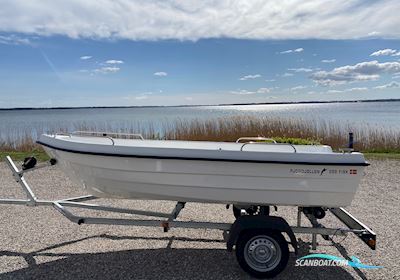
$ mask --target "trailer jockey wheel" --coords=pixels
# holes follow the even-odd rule
[[[22,163],[22,168],[23,170],[27,170],[35,167],[35,166],[37,162],[36,158],[32,156],[33,157],[26,157],[24,160],[23,165]]]
[[[280,232],[263,229],[254,229],[250,230],[247,230],[239,236],[236,246],[236,257],[238,262],[242,269],[254,277],[259,278],[272,278],[284,270],[288,262],[289,254],[288,243]]]

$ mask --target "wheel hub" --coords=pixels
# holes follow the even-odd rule
[[[258,271],[267,271],[271,270],[277,266],[281,258],[281,252],[279,247],[275,240],[267,236],[257,236],[252,239],[248,241],[246,245],[245,256],[247,262],[249,266]]]

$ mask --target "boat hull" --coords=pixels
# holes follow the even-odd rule
[[[353,199],[363,174],[364,166],[314,165],[308,165],[292,163],[281,164],[277,163],[247,162],[169,159],[155,158],[107,156],[103,155],[91,155],[59,150],[49,147],[45,147],[46,152],[52,157],[56,158],[64,172],[74,181],[83,186],[87,192],[96,196],[108,198],[145,199],[234,204],[272,205],[316,206],[337,207],[348,206]]]

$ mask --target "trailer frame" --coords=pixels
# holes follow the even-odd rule
[[[331,228],[323,226],[314,215],[309,213],[302,207],[297,207],[297,224],[294,226],[288,224],[284,218],[276,216],[262,215],[251,216],[249,215],[238,217],[234,223],[191,221],[181,221],[177,220],[181,211],[184,209],[186,202],[178,201],[170,213],[133,209],[113,207],[86,202],[99,198],[92,195],[87,195],[56,200],[48,200],[38,199],[34,192],[23,175],[26,173],[57,164],[54,159],[47,162],[25,168],[19,169],[10,156],[6,156],[6,162],[12,173],[14,178],[26,195],[27,199],[0,198],[0,204],[17,205],[23,205],[31,207],[44,206],[51,206],[69,220],[80,225],[85,224],[120,225],[129,226],[162,227],[165,233],[171,228],[213,229],[222,231],[229,251],[239,242],[243,232],[251,230],[269,230],[273,231],[284,232],[288,235],[290,240],[288,243],[293,247],[296,254],[298,250],[297,241],[294,234],[311,234],[312,238],[311,246],[314,251],[318,247],[317,235],[321,235],[326,240],[330,240],[332,236],[345,236],[349,233],[353,233],[358,237],[374,251],[376,248],[376,234],[372,230],[343,208],[325,208],[346,226],[346,228]],[[160,219],[143,219],[113,218],[82,216],[74,214],[69,208],[85,209],[97,211],[128,214],[151,217],[155,217]],[[302,226],[302,213],[309,220],[312,226]]]

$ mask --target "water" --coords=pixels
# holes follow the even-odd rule
[[[286,119],[301,119],[306,121],[311,120],[319,122],[327,121],[336,125],[343,126],[374,128],[396,132],[400,131],[400,101],[396,102],[341,103],[321,104],[256,105],[220,106],[186,107],[164,107],[142,108],[111,108],[32,110],[0,111],[0,140],[31,134],[35,137],[42,132],[57,131],[61,129],[71,131],[83,126],[100,128],[110,130],[115,130],[130,128],[145,129],[151,126],[156,130],[160,130],[163,125],[172,123],[178,119],[183,120],[199,119],[203,120],[221,117],[240,116],[275,117]]]

